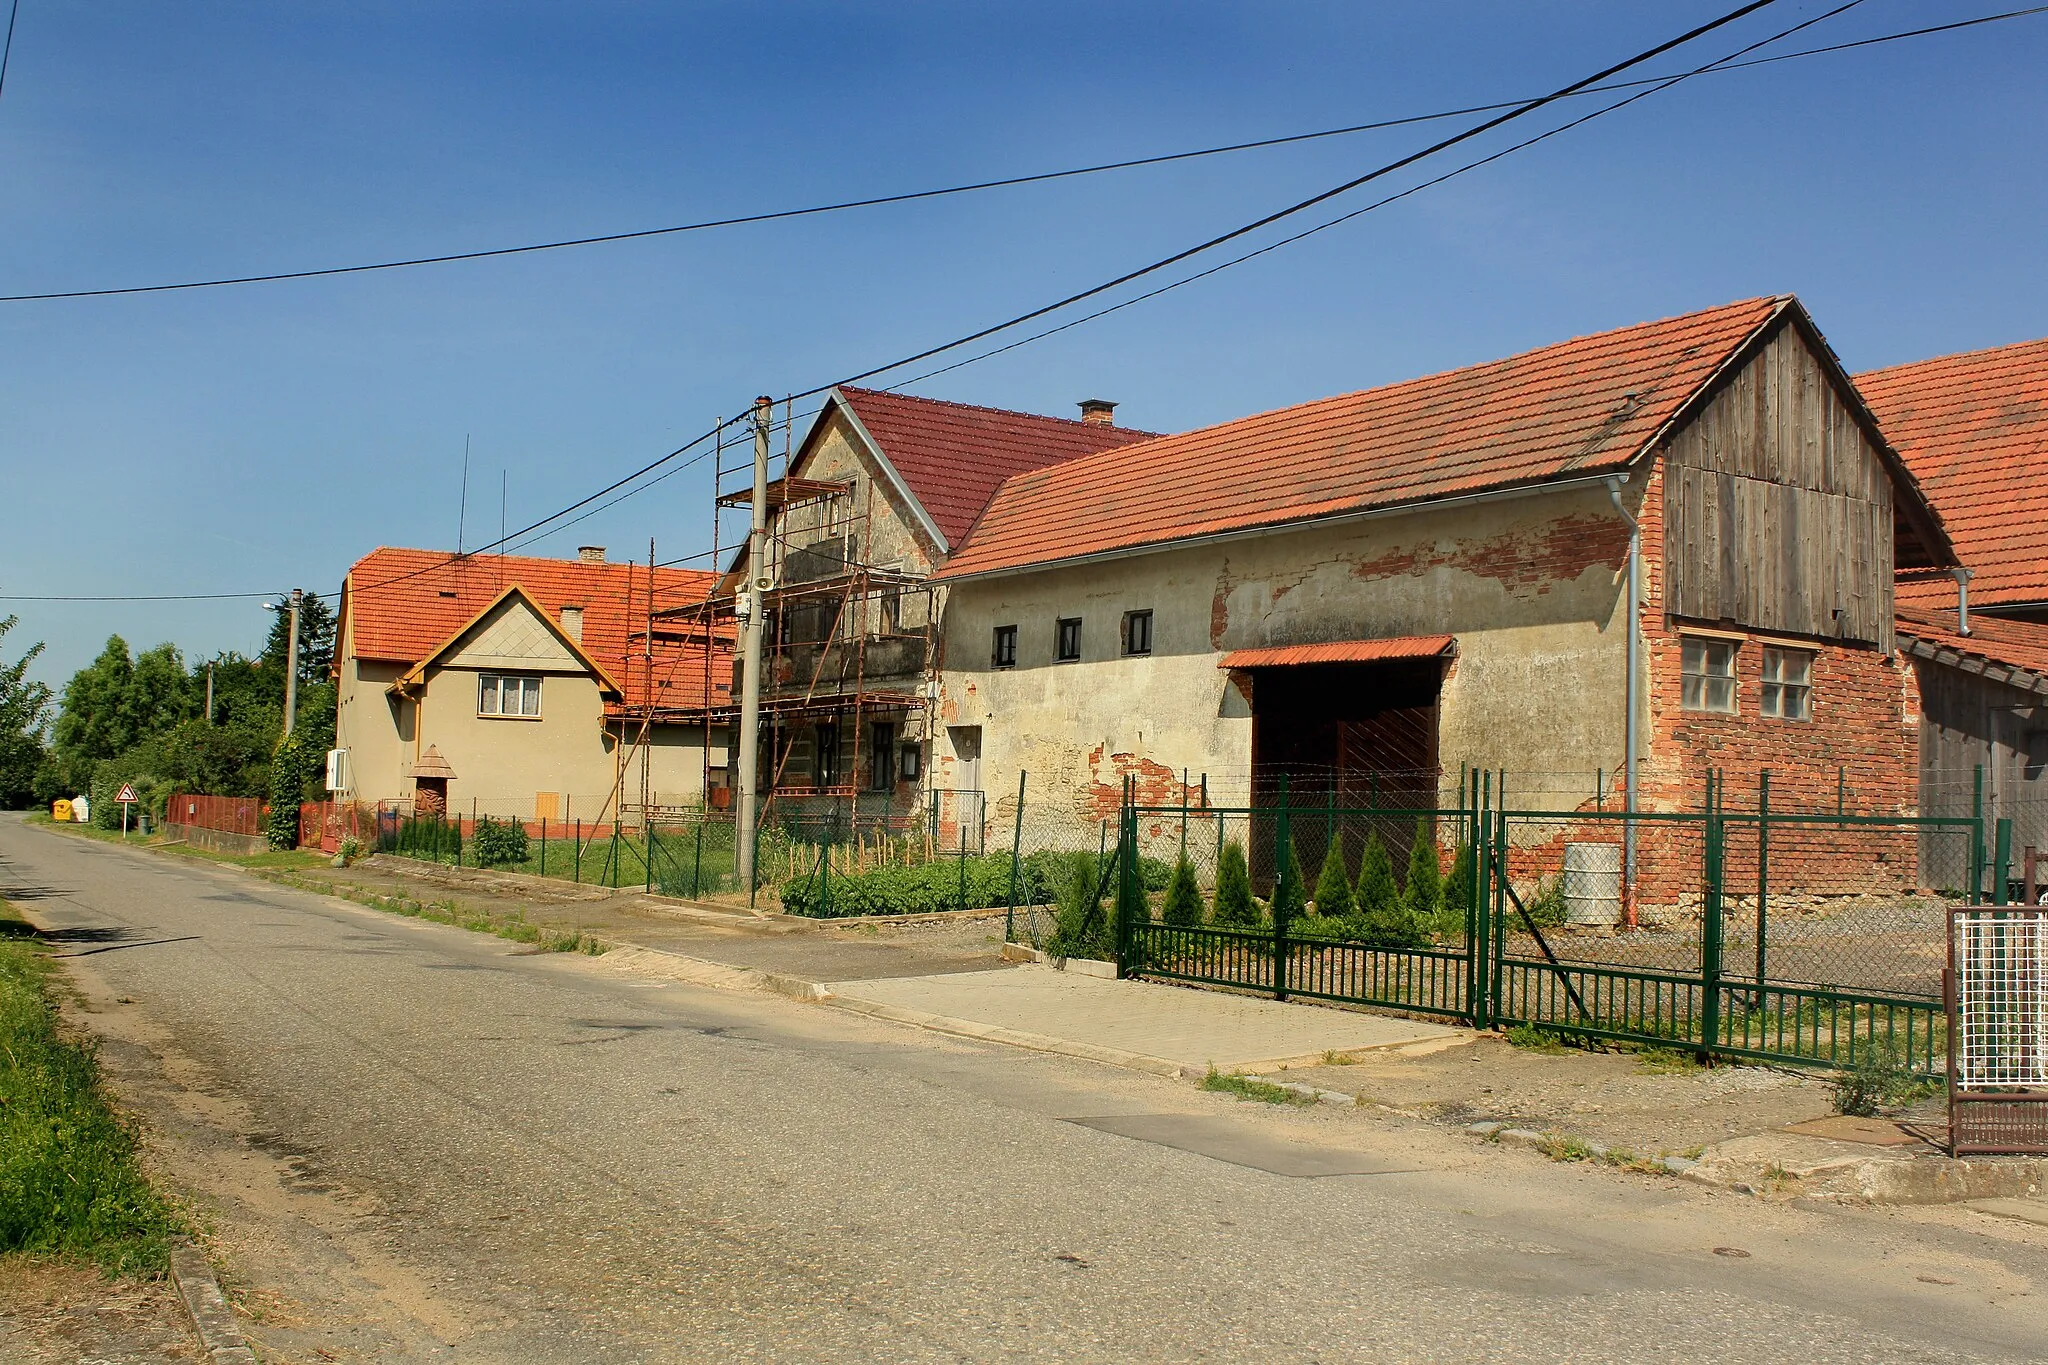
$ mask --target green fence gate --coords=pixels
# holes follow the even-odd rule
[[[1946,1038],[1941,996],[1946,904],[2005,899],[2004,844],[1987,845],[1984,819],[1772,810],[1766,778],[1752,809],[1728,810],[1717,778],[1710,777],[1698,811],[1524,810],[1506,799],[1504,774],[1467,774],[1454,802],[1433,807],[1340,807],[1279,799],[1273,806],[1140,805],[1126,791],[1108,878],[1119,974],[1440,1016],[1483,1028],[1518,1024],[1722,1056],[1842,1068],[1879,1049],[1896,1062],[1933,1073],[1944,1065]],[[1138,879],[1141,859],[1184,864],[1202,892],[1195,916]],[[1250,908],[1226,890],[1233,862],[1249,881]]]

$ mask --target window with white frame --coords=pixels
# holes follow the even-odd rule
[[[1766,646],[1762,652],[1761,714],[1765,717],[1799,721],[1811,720],[1813,651],[1773,646]]]
[[[539,717],[541,713],[541,678],[536,676],[481,674],[479,688],[479,714],[485,716],[510,717]]]
[[[1687,710],[1734,714],[1738,709],[1735,663],[1739,641],[1696,636],[1683,636],[1682,641],[1682,707]]]

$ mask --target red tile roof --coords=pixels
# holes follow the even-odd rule
[[[1943,654],[1977,665],[1987,664],[2021,670],[2032,678],[2009,679],[2016,685],[2048,693],[2048,625],[1986,616],[1973,611],[1970,616],[1971,634],[1965,637],[1957,631],[1958,621],[1953,606],[1945,612],[1924,607],[1901,605],[1896,609],[1897,629],[1902,643],[1921,642],[1939,661]]]
[[[1185,539],[1623,468],[1746,341],[1796,301],[1777,297],[1746,300],[1706,311],[1564,342],[1495,362],[1322,400],[1152,441],[1136,449],[1074,460],[1009,480],[938,578],[946,579]]]
[[[557,622],[564,606],[583,606],[581,646],[623,687],[625,709],[644,707],[649,694],[649,670],[631,633],[644,629],[650,575],[646,565],[474,554],[460,559],[447,552],[384,547],[357,560],[345,578],[337,641],[351,643],[356,657],[411,665],[431,655],[510,587],[518,586]],[[652,677],[657,706],[705,705],[705,659],[701,648],[657,644]],[[656,609],[702,600],[717,579],[705,571],[654,569]],[[711,661],[712,701],[725,701],[717,685],[730,683],[729,651],[721,647]]]
[[[887,392],[843,386],[833,391],[872,438],[946,539],[946,550],[958,545],[1001,484],[1010,476],[1149,439],[1157,434],[1110,425],[982,407]]]
[[[1355,663],[1434,658],[1449,652],[1454,642],[1452,636],[1446,634],[1243,649],[1230,652],[1219,661],[1219,668],[1234,669],[1328,663]]]
[[[1859,374],[1855,381],[1885,432],[1942,515],[1964,565],[1972,570],[1971,601],[1984,605],[2048,602],[2048,338],[1979,352],[1950,356]]]

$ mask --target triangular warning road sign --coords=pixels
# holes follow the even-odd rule
[[[139,800],[131,783],[123,783],[116,797],[117,803],[134,803]]]

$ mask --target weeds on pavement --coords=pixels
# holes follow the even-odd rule
[[[1506,1029],[1504,1035],[1506,1041],[1516,1048],[1545,1055],[1561,1055],[1567,1050],[1563,1040],[1555,1033],[1529,1024],[1517,1024]]]
[[[1646,1047],[1637,1056],[1635,1069],[1638,1074],[1651,1075],[1688,1075],[1704,1069],[1698,1059],[1692,1054],[1659,1047]]]
[[[109,1108],[90,1044],[63,1036],[50,995],[50,967],[24,924],[0,901],[0,1251],[86,1258],[112,1273],[160,1272],[166,1265],[170,1240],[182,1230],[179,1218],[149,1185],[137,1161],[135,1131]]]
[[[1241,1099],[1274,1104],[1309,1104],[1314,1102],[1312,1097],[1298,1094],[1280,1085],[1246,1076],[1219,1072],[1212,1067],[1200,1085],[1204,1090],[1232,1094]]]
[[[1887,1039],[1877,1038],[1861,1048],[1855,1062],[1834,1079],[1833,1107],[1839,1115],[1874,1118],[1882,1109],[1910,1103],[1940,1089],[1941,1082],[1912,1070],[1903,1051]]]

